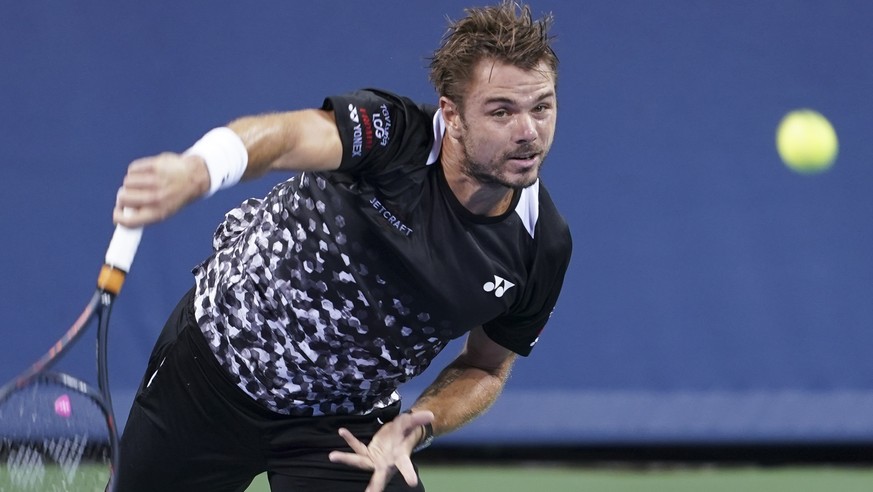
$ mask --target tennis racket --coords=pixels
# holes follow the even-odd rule
[[[118,459],[118,438],[109,389],[107,358],[108,327],[111,309],[133,261],[142,233],[141,227],[133,229],[118,225],[115,230],[105,256],[105,263],[99,272],[96,291],[74,323],[50,349],[30,367],[0,389],[0,491],[36,491],[45,492],[114,490],[112,480]],[[73,346],[95,318],[97,322],[97,388],[71,375],[51,370],[52,366]]]

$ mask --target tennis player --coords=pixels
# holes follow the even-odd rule
[[[192,200],[274,169],[299,171],[261,199],[250,199],[228,213],[214,235],[214,253],[194,269],[194,285],[172,313],[154,349],[123,434],[119,491],[244,491],[255,475],[266,471],[273,491],[339,491],[424,490],[410,456],[436,436],[451,432],[487,410],[504,387],[516,355],[528,356],[555,306],[571,254],[570,233],[539,176],[554,136],[557,112],[556,83],[558,61],[550,45],[550,16],[534,19],[529,8],[508,1],[495,6],[471,9],[451,26],[432,58],[430,76],[439,95],[438,105],[420,104],[388,91],[368,89],[327,97],[320,108],[242,118],[208,133],[183,154],[166,153],[132,162],[119,192],[114,217],[117,223],[135,227],[164,219]],[[424,371],[449,341],[466,335],[464,349],[403,414],[398,386]]]

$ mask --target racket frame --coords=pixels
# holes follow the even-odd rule
[[[98,276],[96,290],[81,313],[70,327],[50,349],[27,369],[0,388],[0,402],[4,401],[13,394],[35,381],[49,381],[83,394],[95,402],[100,409],[106,422],[109,436],[110,456],[110,478],[105,491],[114,492],[114,476],[119,460],[118,435],[111,398],[108,365],[108,335],[111,310],[115,300],[120,291],[138,248],[143,228],[129,228],[117,225],[106,253],[105,262]],[[51,371],[52,366],[58,362],[82,336],[95,318],[97,319],[97,389],[83,381],[66,373]]]

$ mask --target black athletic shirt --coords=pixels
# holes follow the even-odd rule
[[[343,148],[343,159],[338,172],[304,172],[276,186],[265,198],[248,200],[228,213],[214,236],[214,254],[195,269],[196,286],[195,311],[197,320],[218,360],[242,390],[274,412],[291,415],[363,414],[398,400],[397,387],[423,371],[448,342],[481,325],[493,341],[521,355],[528,355],[555,306],[571,254],[571,234],[540,181],[515,194],[510,211],[499,217],[479,217],[466,210],[449,189],[438,158],[445,125],[438,110],[383,91],[364,90],[325,99],[324,108],[334,110]]]

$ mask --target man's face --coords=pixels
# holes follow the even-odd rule
[[[537,69],[527,71],[515,66],[483,59],[477,65],[466,95],[463,111],[459,118],[460,124],[458,140],[462,143],[464,151],[464,172],[483,184],[493,184],[517,189],[529,186],[538,178],[540,169],[553,141],[557,111],[554,73],[542,62]]]

